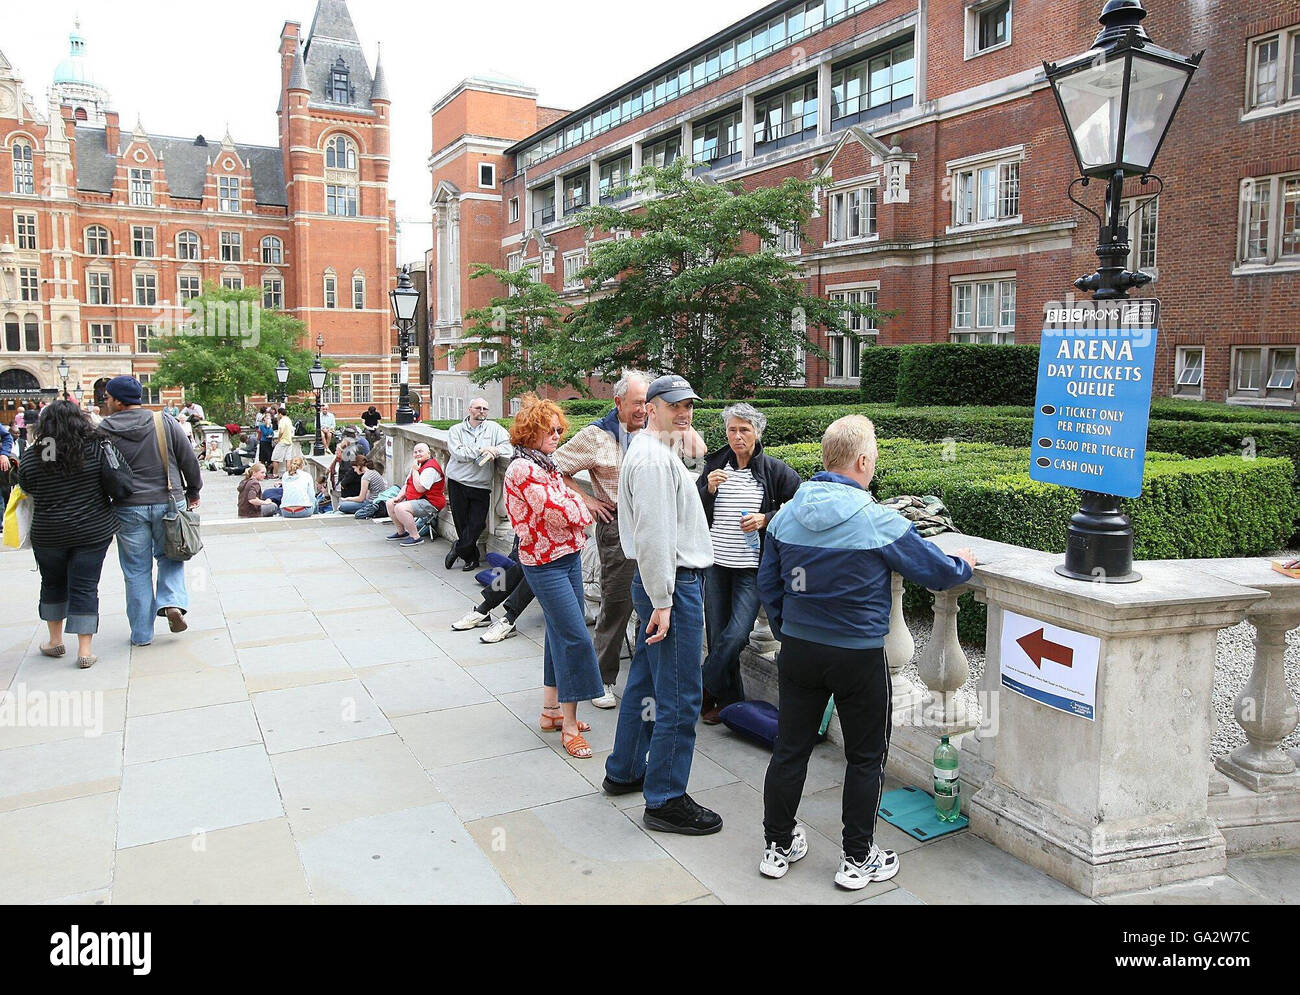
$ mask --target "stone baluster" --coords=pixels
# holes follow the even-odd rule
[[[933,630],[918,660],[918,669],[922,680],[933,696],[923,713],[924,723],[939,735],[952,735],[972,729],[975,724],[958,692],[967,682],[969,675],[969,663],[959,643],[957,632],[958,597],[964,588],[955,588],[947,591],[935,592]]]
[[[1295,729],[1300,718],[1295,699],[1288,686],[1284,670],[1284,658],[1287,631],[1300,624],[1300,616],[1288,613],[1259,612],[1246,615],[1255,627],[1255,659],[1251,675],[1234,703],[1234,715],[1245,733],[1248,742],[1217,761],[1215,765],[1220,772],[1258,792],[1296,788],[1296,762],[1281,744]]]
[[[923,699],[923,693],[904,673],[904,669],[911,663],[915,650],[915,641],[906,622],[903,610],[904,580],[901,574],[893,573],[892,578],[892,598],[889,633],[886,637],[884,647],[893,690],[891,706],[895,724],[917,724],[913,714]]]

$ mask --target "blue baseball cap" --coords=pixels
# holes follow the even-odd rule
[[[647,390],[646,401],[658,398],[670,403],[675,403],[686,399],[701,400],[686,379],[677,375],[664,375],[653,381]]]

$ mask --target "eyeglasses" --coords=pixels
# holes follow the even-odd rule
[[[550,429],[549,434],[554,435],[562,435],[564,430],[560,426],[555,426]]]

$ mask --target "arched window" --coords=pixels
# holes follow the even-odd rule
[[[327,168],[351,171],[357,171],[357,152],[355,144],[345,135],[339,134],[330,139],[326,148],[326,164]]]
[[[110,255],[110,239],[108,230],[104,227],[99,225],[89,226],[85,231],[85,250],[87,255],[106,256]]]
[[[177,235],[176,246],[176,256],[177,260],[198,261],[201,256],[201,242],[198,234],[192,231],[182,231]]]
[[[18,315],[14,313],[8,313],[4,319],[4,342],[6,350],[12,352],[21,351],[21,328]]]
[[[332,67],[330,81],[330,99],[338,103],[349,103],[351,98],[350,71],[341,55]]]
[[[88,114],[85,108],[79,107],[75,111],[74,116],[76,121],[83,122],[88,120]]]
[[[352,308],[356,310],[364,310],[366,306],[366,283],[364,274],[359,271],[353,273],[352,282]]]
[[[261,262],[266,265],[283,265],[283,244],[281,239],[275,236],[265,236],[261,242]]]
[[[24,347],[28,352],[41,352],[40,322],[36,315],[30,313],[24,316]]]
[[[15,141],[12,146],[14,193],[22,194],[34,194],[34,170],[32,145],[25,141]]]
[[[328,309],[334,309],[338,307],[337,296],[337,277],[335,273],[332,269],[327,269],[324,276],[323,287],[324,303],[324,307]]]

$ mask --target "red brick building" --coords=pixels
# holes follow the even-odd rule
[[[280,40],[279,145],[270,148],[196,136],[183,138],[148,133],[140,124],[125,132],[104,88],[95,81],[79,29],[72,34],[70,56],[59,67],[45,108],[38,106],[9,61],[0,53],[0,384],[10,405],[20,391],[61,387],[56,366],[65,359],[71,371],[67,388],[99,393],[106,378],[130,372],[147,384],[158,362],[151,336],[185,314],[182,305],[209,284],[262,290],[263,307],[284,311],[306,322],[308,348],[323,339],[325,354],[340,364],[325,397],[345,415],[358,413],[371,403],[395,405],[392,319],[387,294],[395,279],[396,226],[394,204],[388,199],[390,98],[381,65],[372,74],[343,0],[320,0],[306,36],[296,22],[285,23]]]
[[[589,247],[573,215],[646,163],[686,155],[718,178],[765,186],[789,175],[829,179],[808,229],[781,240],[818,295],[874,303],[897,315],[866,332],[871,342],[1038,342],[1045,303],[1074,293],[1073,279],[1096,268],[1097,223],[1065,197],[1076,167],[1042,64],[1086,50],[1097,35],[1101,0],[806,0],[773,3],[566,116],[538,107],[532,90],[507,80],[466,81],[433,109],[433,168],[438,238],[429,257],[430,306],[438,344],[453,345],[461,333],[460,316],[501,290],[466,278],[472,262],[531,268],[577,304],[586,290],[570,281]],[[1157,278],[1145,292],[1164,301],[1156,391],[1200,399],[1295,406],[1300,286],[1300,5],[1294,0],[1149,0],[1146,26],[1159,44],[1187,54],[1207,50],[1157,165],[1166,193],[1133,215],[1131,263]],[[856,384],[859,357],[850,342],[818,332],[832,360],[808,357],[803,382],[810,386]],[[448,390],[476,364],[468,355]],[[445,348],[434,359],[446,370]]]

